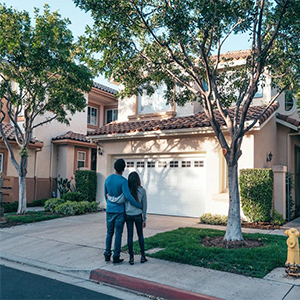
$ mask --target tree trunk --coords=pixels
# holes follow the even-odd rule
[[[27,211],[27,202],[26,188],[26,184],[27,164],[27,159],[28,161],[27,155],[27,151],[26,154],[21,156],[19,172],[19,202],[17,214],[25,214]]]
[[[241,227],[240,206],[240,200],[238,180],[238,166],[236,162],[235,164],[228,166],[229,194],[229,207],[227,227],[225,236],[223,240],[230,241],[242,241],[243,239]]]

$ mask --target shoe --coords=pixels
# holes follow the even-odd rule
[[[121,263],[125,260],[124,259],[120,259],[120,257],[114,257],[113,260],[114,265],[115,264]]]
[[[104,253],[105,258],[105,262],[109,262],[111,258],[111,255],[105,255]]]
[[[141,256],[141,261],[139,262],[144,263],[148,261],[148,260],[145,256]]]
[[[129,263],[131,265],[135,264],[134,263],[134,256],[130,256]]]

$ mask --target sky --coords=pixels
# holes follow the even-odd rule
[[[1,2],[16,9],[20,11],[25,10],[29,12],[32,19],[34,15],[34,7],[39,8],[41,13],[43,11],[43,7],[46,2],[50,6],[50,11],[58,11],[62,17],[66,17],[70,19],[71,23],[69,26],[69,28],[72,32],[75,38],[85,33],[85,25],[93,26],[93,20],[90,14],[85,12],[77,7],[72,0],[5,0]],[[248,37],[249,36],[233,35],[224,43],[222,52],[232,51],[237,50],[241,50],[249,48]],[[112,84],[102,76],[97,77],[93,80],[107,86],[117,89],[116,85]]]

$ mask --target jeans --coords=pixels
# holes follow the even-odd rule
[[[120,255],[121,247],[122,235],[124,226],[125,218],[125,214],[123,213],[106,213],[107,232],[106,241],[106,247],[104,255],[110,256],[111,254],[111,249],[112,241],[114,233],[115,231],[115,235],[114,252],[113,257],[119,257]]]
[[[134,228],[134,224],[135,224],[138,236],[138,239],[141,252],[141,255],[145,256],[144,247],[144,242],[143,229],[143,225],[142,214],[138,215],[132,216],[129,215],[126,215],[126,221],[128,236],[128,247],[130,256],[133,256],[133,242]]]

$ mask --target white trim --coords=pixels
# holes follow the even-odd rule
[[[0,153],[0,157],[2,157],[0,161],[0,173],[4,172],[3,171],[4,156],[4,154],[2,153]]]
[[[277,123],[292,129],[296,131],[300,130],[298,129],[300,128],[287,122],[276,118],[276,121]]]

